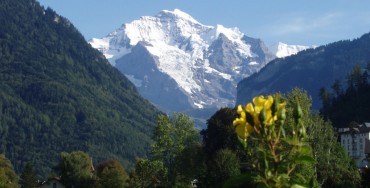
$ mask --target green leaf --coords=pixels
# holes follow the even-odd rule
[[[241,175],[235,176],[230,178],[224,183],[223,188],[227,188],[240,187],[240,186],[248,183],[250,184],[254,182],[254,179],[252,174],[243,174]]]
[[[247,142],[239,137],[237,137],[240,143],[244,150],[247,149]]]
[[[307,187],[297,184],[295,184],[290,187],[292,188],[305,188]]]
[[[300,163],[308,164],[312,164],[316,163],[316,161],[313,157],[305,155],[300,155],[302,156],[297,156],[293,158],[294,160]]]
[[[278,177],[278,179],[282,180],[283,179],[288,179],[291,177],[289,175],[284,173],[285,174],[280,174]]]

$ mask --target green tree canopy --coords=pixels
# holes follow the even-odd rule
[[[134,188],[138,188],[159,187],[164,187],[164,185],[166,185],[167,170],[167,169],[161,161],[155,160],[142,159],[138,159],[136,163],[134,172],[130,175],[130,187]]]
[[[308,130],[308,135],[310,135],[310,139],[313,150],[314,156],[317,162],[315,166],[316,172],[316,177],[319,184],[324,187],[359,187],[361,179],[360,174],[352,160],[337,141],[337,137],[332,125],[317,114],[313,114],[311,120],[312,118],[312,124]]]
[[[180,182],[185,182],[185,184],[187,184],[195,179],[198,179],[206,175],[206,170],[207,158],[205,154],[202,146],[198,144],[195,144],[195,145],[185,148],[182,152],[176,159],[177,163],[176,167],[176,171],[181,175],[177,178],[180,179]]]
[[[313,170],[315,173],[315,178],[320,186],[327,187],[355,187],[359,186],[360,180],[360,176],[358,171],[351,161],[352,160],[337,141],[337,136],[330,122],[326,121],[316,113],[311,111],[311,99],[306,91],[297,88],[292,90],[287,96],[288,103],[291,103],[290,107],[296,102],[300,103],[303,113],[302,120],[305,125],[307,125],[307,134],[309,137],[308,141],[312,148],[312,153],[317,163],[312,167],[310,166],[300,169],[301,171],[305,171],[306,174],[310,174]],[[289,111],[293,111],[293,109],[286,109]],[[287,117],[287,119],[291,119],[293,117]]]
[[[217,187],[221,186],[226,179],[234,175],[231,171],[239,171],[240,165],[239,159],[241,160],[245,160],[245,152],[235,132],[235,127],[232,125],[235,118],[237,118],[237,113],[235,109],[229,108],[221,108],[207,120],[207,128],[200,133],[203,137],[203,150],[206,156],[206,159],[204,159],[204,163],[205,167],[199,165],[198,169],[203,171],[203,174],[202,174],[196,178],[200,181],[198,183],[198,187]],[[226,163],[225,158],[234,164]],[[233,158],[237,155],[237,159]]]
[[[61,157],[59,165],[57,167],[60,172],[61,178],[62,183],[68,188],[75,187],[91,187],[93,180],[92,166],[91,159],[88,154],[81,151],[76,151],[69,153],[63,152],[61,153]]]
[[[0,154],[0,187],[8,188],[16,188],[20,187],[18,183],[19,178],[16,174],[10,161],[6,158],[4,154]]]
[[[213,157],[213,156],[218,150],[227,148],[234,151],[239,154],[244,153],[239,146],[239,141],[235,132],[235,128],[232,125],[233,121],[237,116],[236,110],[231,108],[222,108],[216,112],[211,118],[207,120],[207,128],[201,132],[203,137],[203,141],[204,149],[209,159]]]
[[[180,154],[183,149],[194,144],[198,142],[199,138],[199,134],[194,127],[194,123],[191,118],[182,113],[175,114],[171,117],[164,115],[159,115],[157,125],[154,131],[153,139],[154,143],[152,146],[152,154],[155,159],[163,159],[164,164],[171,166],[171,164],[176,156]]]
[[[152,151],[153,159],[156,160],[161,161],[167,169],[168,173],[166,179],[167,180],[166,187],[173,187],[177,185],[182,183],[183,178],[178,169],[180,163],[178,159],[181,154],[185,148],[191,147],[199,141],[199,133],[195,130],[194,126],[194,122],[188,116],[183,113],[174,114],[171,118],[165,115],[159,115],[157,125],[154,131],[153,138],[154,143],[152,146]],[[184,182],[185,184],[189,184],[189,182]]]
[[[128,175],[118,160],[108,160],[99,164],[96,169],[96,173],[98,178],[97,181],[97,187],[102,188],[106,188],[110,187],[115,188],[121,188],[128,187],[128,181],[129,177]]]
[[[38,180],[36,174],[33,170],[33,168],[31,164],[29,163],[27,163],[20,177],[20,182],[21,188],[37,188],[39,187]]]
[[[207,178],[205,179],[201,179],[200,186],[203,187],[212,187],[216,188],[218,187],[222,187],[225,181],[231,177],[240,175],[240,162],[237,155],[231,150],[227,149],[222,149],[217,151],[213,158],[210,162],[208,166],[207,173]]]

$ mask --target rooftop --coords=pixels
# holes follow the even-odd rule
[[[364,122],[366,123],[355,125],[350,127],[344,128],[340,128],[339,131],[340,134],[352,134],[369,133],[370,131],[370,123],[368,122]]]

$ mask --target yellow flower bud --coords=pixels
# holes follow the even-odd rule
[[[259,117],[259,121],[263,123],[265,123],[266,117],[266,110],[264,109],[263,108],[260,112]]]
[[[242,105],[238,105],[237,110],[238,114],[239,114],[244,111],[242,107]]]
[[[281,120],[285,120],[286,118],[286,109],[284,108],[282,108],[278,110],[278,114],[276,115],[278,115],[278,119]]]

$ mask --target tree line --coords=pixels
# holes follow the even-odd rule
[[[323,117],[324,117],[332,122],[334,127],[338,128],[343,127],[347,127],[353,122],[361,123],[369,121],[370,107],[370,86],[369,81],[370,61],[366,68],[362,68],[362,67],[358,65],[354,66],[352,70],[348,73],[346,81],[347,79],[346,87],[343,86],[344,84],[337,80],[333,83],[330,89],[325,88],[321,88],[319,93],[322,104],[322,107],[320,111]]]
[[[182,113],[177,113],[172,116],[162,115],[158,116],[157,125],[152,136],[151,155],[147,158],[137,158],[133,170],[128,173],[117,160],[110,160],[102,162],[96,167],[96,171],[92,172],[91,159],[87,153],[79,151],[68,153],[61,153],[59,162],[54,169],[54,175],[61,176],[61,180],[66,187],[136,187],[140,188],[149,187],[191,187],[193,182],[198,187],[228,187],[236,187],[255,186],[254,181],[244,177],[249,173],[253,173],[256,158],[248,158],[247,153],[255,151],[255,147],[243,147],[232,125],[234,120],[238,115],[236,109],[230,108],[222,108],[207,120],[207,128],[199,133],[194,127],[194,123],[189,117]],[[310,148],[309,153],[314,159],[316,163],[299,165],[293,172],[300,173],[307,183],[319,187],[359,187],[363,181],[355,164],[337,141],[337,136],[330,122],[310,110],[311,106],[311,99],[304,90],[295,89],[283,97],[287,102],[287,116],[285,121],[289,124],[293,122],[293,111],[292,104],[299,101],[302,110],[301,121],[307,126],[308,144]],[[0,174],[7,174],[7,180],[14,183],[18,181],[21,186],[26,182],[35,182],[33,176],[26,174],[32,174],[29,165],[24,170],[19,182],[8,161],[5,159],[8,173],[0,172]]]

